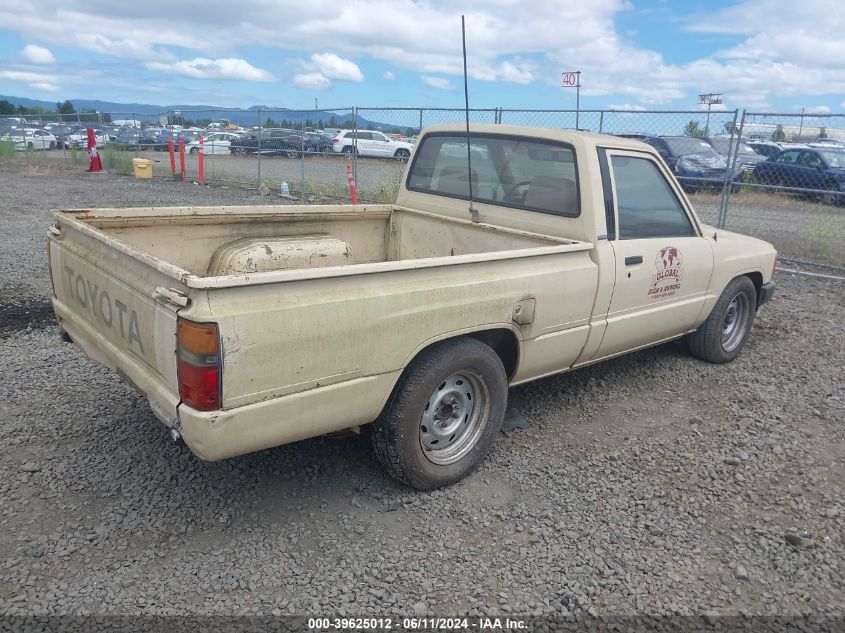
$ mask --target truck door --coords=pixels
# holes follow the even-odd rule
[[[713,268],[713,253],[711,239],[702,235],[696,220],[687,210],[677,188],[661,161],[648,152],[601,150],[600,158],[606,165],[603,185],[612,192],[615,225],[608,236],[615,256],[616,277],[607,319],[607,329],[594,359],[612,355],[676,336],[693,328],[702,310]]]

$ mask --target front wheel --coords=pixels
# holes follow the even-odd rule
[[[194,147],[190,149],[190,154],[195,156],[199,154],[199,149],[198,147]]]
[[[410,156],[410,152],[406,149],[399,149],[395,151],[394,157],[401,162],[407,161]]]
[[[822,204],[833,206],[842,205],[845,200],[845,194],[841,193],[838,185],[835,183],[828,183],[824,188],[826,192],[819,197]]]
[[[750,333],[756,313],[756,289],[753,283],[748,277],[743,276],[734,279],[728,284],[707,319],[689,338],[690,351],[694,356],[712,363],[725,363],[734,360],[740,353]]]
[[[375,455],[392,477],[417,489],[431,489],[449,485],[461,480],[474,470],[486,455],[501,427],[507,402],[508,384],[503,364],[497,354],[488,346],[472,338],[461,338],[440,343],[424,351],[403,374],[381,416],[373,425],[371,437]]]

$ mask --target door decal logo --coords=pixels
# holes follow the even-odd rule
[[[648,294],[653,299],[663,298],[671,296],[681,287],[682,273],[682,259],[681,254],[678,248],[672,246],[668,246],[661,249],[657,254],[655,261],[656,273],[652,278],[652,285],[649,289]]]

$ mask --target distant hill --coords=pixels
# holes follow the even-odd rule
[[[227,119],[236,125],[249,126],[257,125],[259,116],[256,110],[261,109],[262,123],[269,117],[276,121],[287,120],[293,123],[301,123],[309,119],[313,124],[321,122],[326,126],[333,116],[340,127],[352,119],[351,113],[338,114],[323,110],[292,110],[285,108],[262,106],[252,106],[246,109],[226,108],[220,106],[188,104],[161,105],[132,103],[122,103],[85,99],[70,99],[77,111],[93,110],[110,114],[113,119],[135,119],[141,121],[149,121],[157,119],[160,115],[181,109],[183,117],[193,119]],[[56,102],[4,95],[0,95],[0,100],[5,100],[16,106],[20,105],[27,108],[40,107],[50,111],[55,111]],[[358,116],[358,123],[361,128],[371,126],[378,130],[392,129],[397,126],[368,120]]]

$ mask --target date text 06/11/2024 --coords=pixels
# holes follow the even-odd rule
[[[433,630],[474,630],[509,631],[527,629],[527,624],[524,620],[498,617],[452,618],[424,617],[420,618],[362,617],[352,618],[308,618],[308,630]]]

